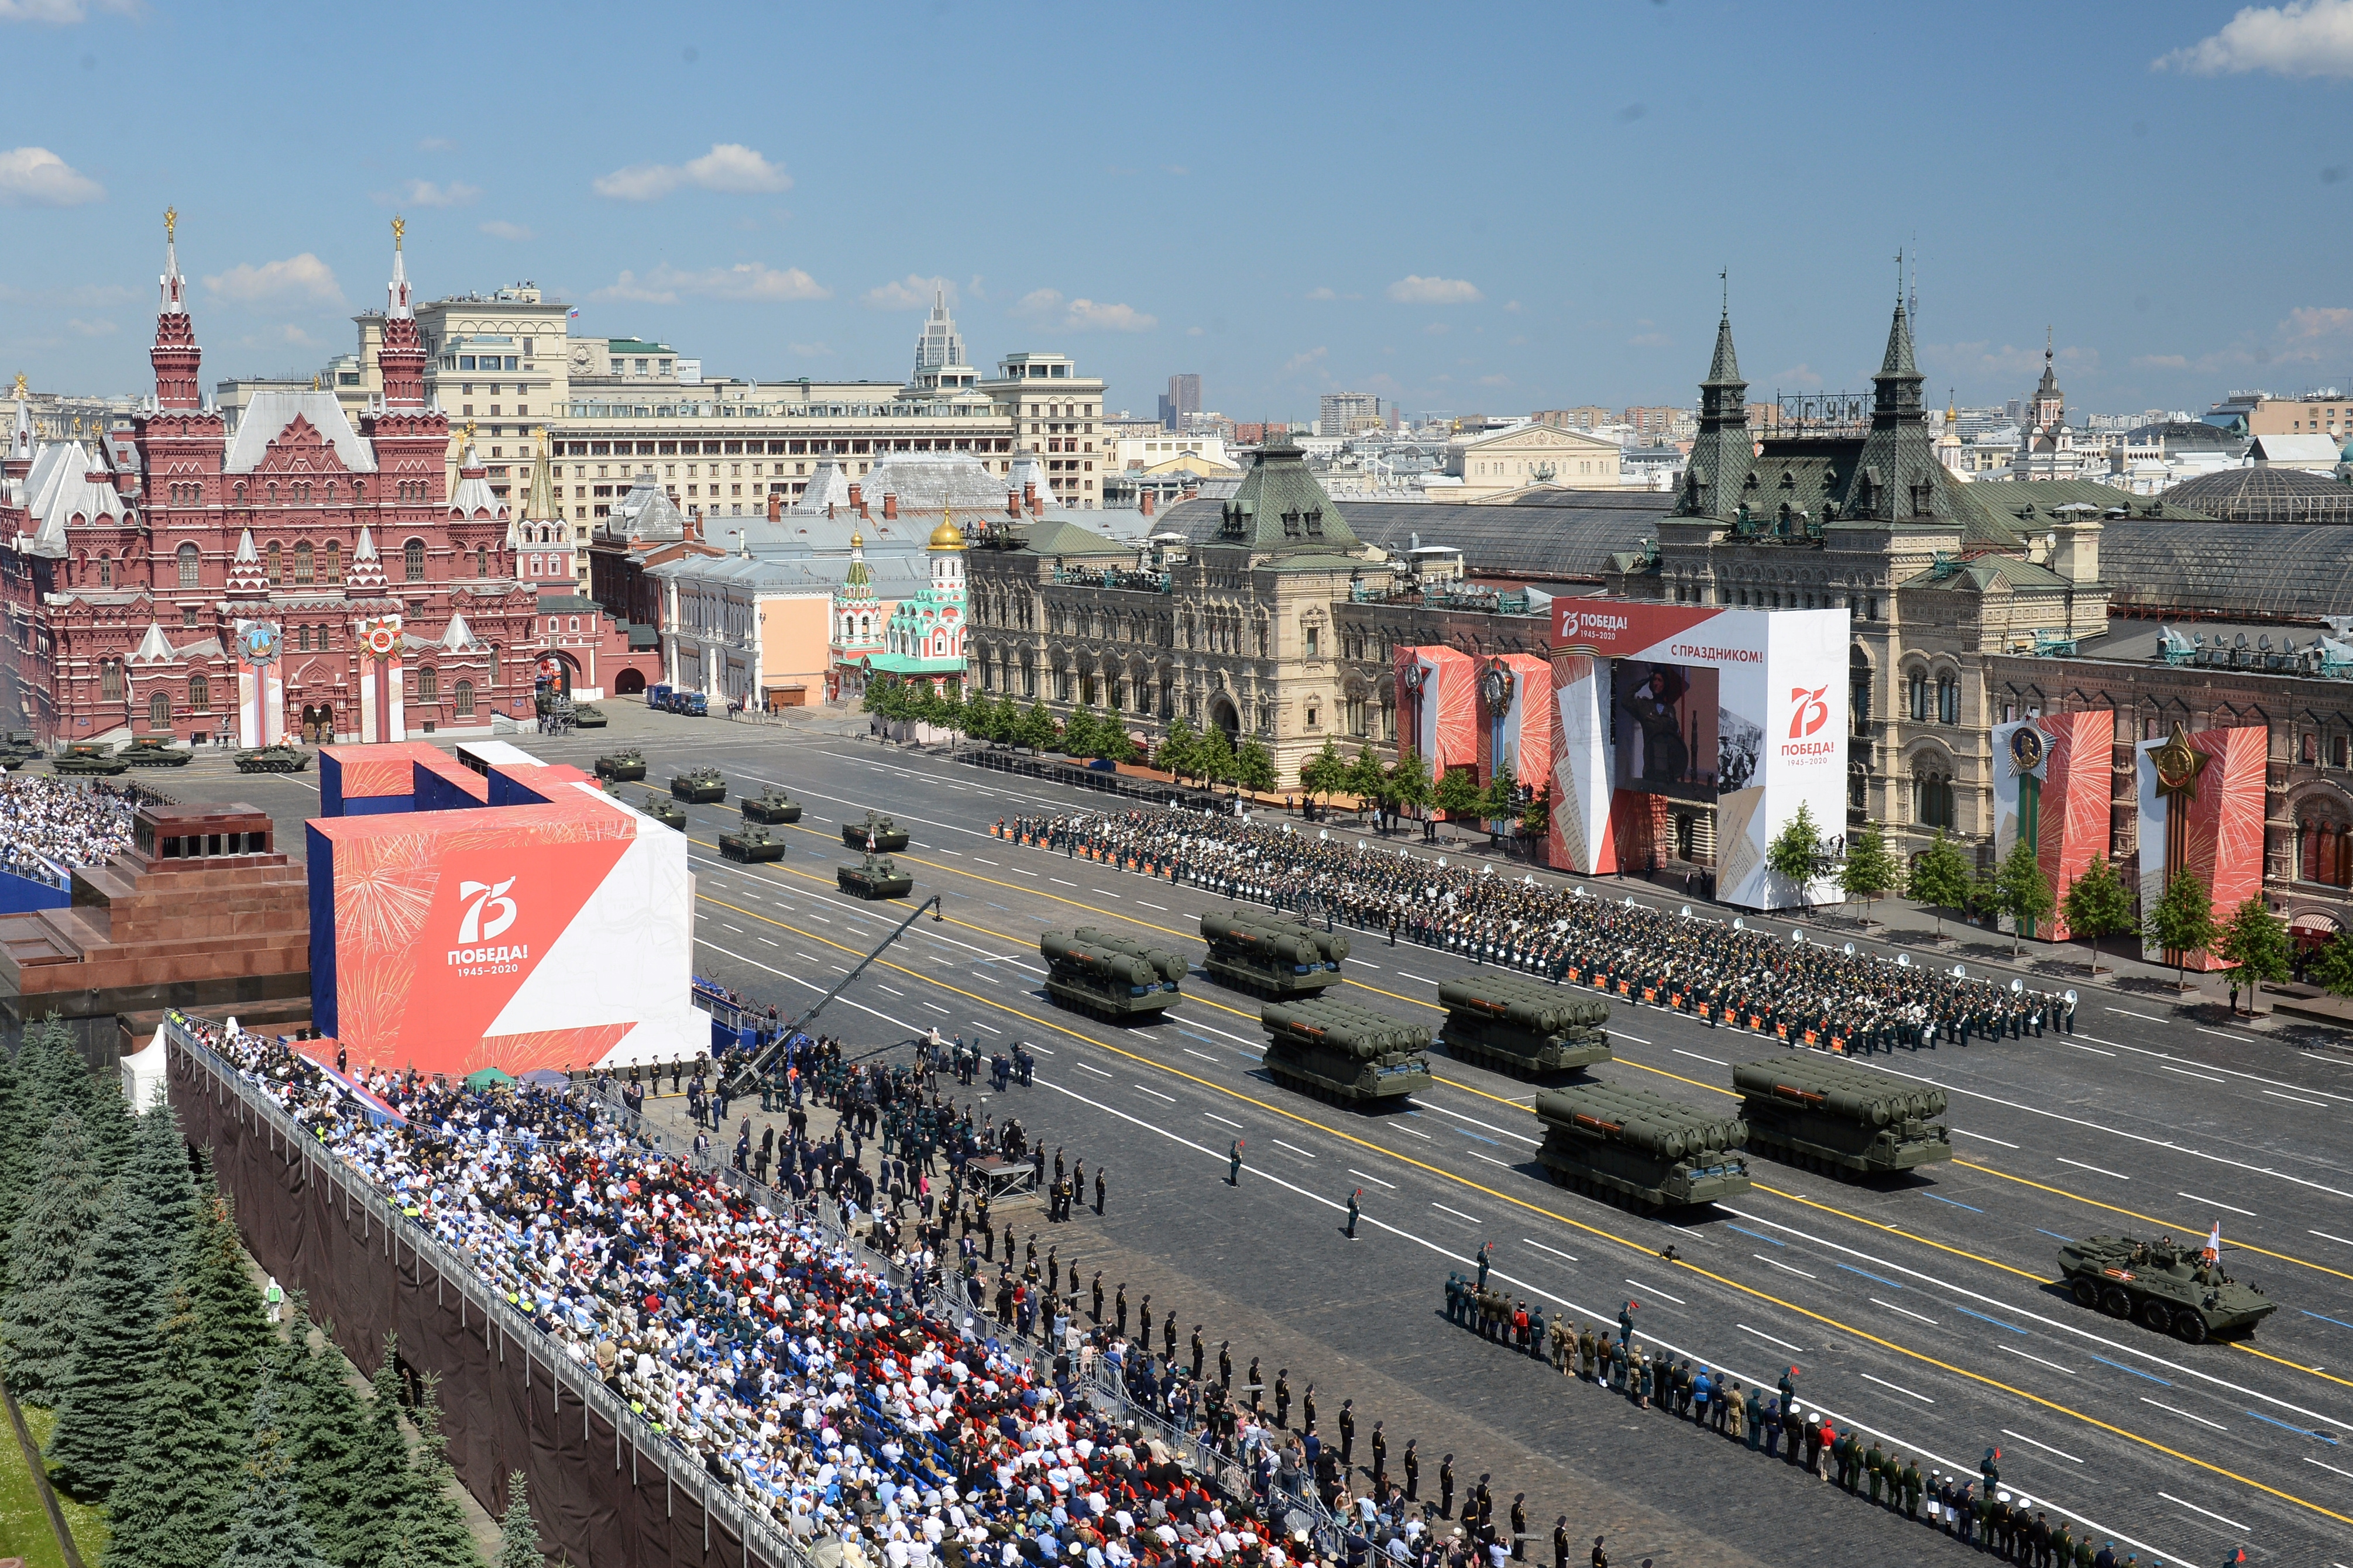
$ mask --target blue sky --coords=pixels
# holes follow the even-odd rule
[[[1199,371],[1208,404],[1239,419],[1311,416],[1320,390],[1376,390],[1415,412],[1689,401],[1707,359],[1723,268],[1751,393],[1864,384],[1883,339],[1898,247],[1917,246],[1922,363],[1935,396],[1982,402],[2027,394],[2051,323],[2070,401],[2091,412],[2203,406],[2232,387],[2353,384],[2353,294],[2343,263],[2353,202],[2353,0],[2248,8],[2200,4],[1948,5],[1678,0],[1515,6],[983,5],[371,6],[111,0],[0,0],[12,102],[0,142],[0,369],[72,391],[145,388],[164,206],[176,204],[207,378],[316,367],[353,345],[351,311],[382,305],[392,213],[408,216],[409,271],[425,297],[531,279],[582,306],[577,331],[660,336],[717,374],[902,379],[931,284],[946,279],[975,360],[1025,347],[1067,351],[1111,383],[1111,405],[1148,413],[1170,372]]]

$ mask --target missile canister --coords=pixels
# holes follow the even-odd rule
[[[1430,1081],[1426,1056],[1427,1033],[1419,1026],[1345,1001],[1314,996],[1295,1002],[1271,1001],[1261,1005],[1261,1020],[1271,1039],[1261,1062],[1277,1083],[1338,1103],[1364,1104],[1400,1097],[1429,1087]]]
[[[1094,1016],[1113,1019],[1161,1013],[1178,999],[1178,982],[1187,970],[1182,958],[1089,926],[1071,932],[1049,931],[1040,937],[1040,952],[1048,964],[1047,993],[1058,1002]]]
[[[1505,971],[1490,971],[1472,977],[1447,981],[1440,985],[1440,1001],[1449,1013],[1439,1037],[1453,1056],[1520,1077],[1579,1068],[1611,1058],[1607,1031],[1608,1005],[1599,999]]]
[[[1645,1091],[1594,1081],[1539,1094],[1535,1109],[1547,1133],[1535,1156],[1559,1184],[1622,1201],[1641,1209],[1687,1206],[1741,1194],[1751,1189],[1743,1152],[1748,1131],[1743,1120],[1684,1106]]]
[[[1211,977],[1252,994],[1279,998],[1314,994],[1338,982],[1347,947],[1345,936],[1324,933],[1272,913],[1243,908],[1203,913],[1199,929],[1209,948],[1202,968]]]
[[[1743,1113],[1750,1126],[1749,1147],[1776,1159],[1829,1173],[1854,1176],[1906,1170],[1953,1157],[1948,1131],[1937,1118],[1947,1109],[1946,1092],[1932,1086],[1917,1085],[1834,1058],[1796,1053],[1734,1067],[1735,1087],[1744,1095]]]

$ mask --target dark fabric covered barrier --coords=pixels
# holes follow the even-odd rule
[[[170,1093],[189,1142],[207,1148],[246,1245],[265,1269],[307,1295],[312,1317],[331,1325],[335,1342],[364,1371],[379,1362],[385,1335],[396,1335],[399,1357],[414,1373],[437,1373],[450,1458],[464,1486],[493,1514],[502,1510],[511,1470],[527,1475],[533,1513],[549,1554],[579,1565],[763,1564],[767,1568],[805,1568],[782,1537],[742,1527],[740,1512],[724,1501],[706,1512],[704,1495],[723,1488],[693,1458],[625,1415],[587,1367],[547,1355],[547,1342],[477,1280],[437,1267],[438,1248],[381,1200],[316,1143],[290,1131],[209,1055],[173,1038],[170,1052]]]

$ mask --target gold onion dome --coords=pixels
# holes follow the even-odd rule
[[[944,510],[942,521],[931,534],[928,542],[930,549],[961,550],[966,548],[965,539],[953,521],[952,511]]]

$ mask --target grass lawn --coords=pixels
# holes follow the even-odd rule
[[[64,1562],[21,1447],[0,1410],[0,1556],[22,1556],[30,1568],[64,1568]],[[106,1528],[101,1509],[79,1504],[60,1493],[58,1501],[86,1568],[96,1568],[106,1542]],[[24,1405],[23,1414],[36,1443],[45,1446],[56,1421],[53,1412]]]

